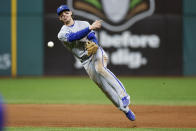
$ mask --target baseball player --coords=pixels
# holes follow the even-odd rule
[[[133,112],[129,109],[130,100],[130,96],[127,93],[123,85],[117,77],[107,68],[107,64],[108,58],[105,52],[98,42],[98,41],[93,30],[97,30],[97,29],[101,28],[101,20],[97,20],[93,23],[90,25],[88,22],[84,21],[73,20],[72,16],[72,12],[67,5],[62,5],[58,8],[57,9],[57,13],[59,17],[59,20],[63,22],[63,26],[58,34],[58,38],[69,51],[73,54],[76,59],[79,59],[89,76],[98,86],[113,103],[116,107],[117,107],[122,111],[123,111],[129,120],[133,121],[135,120],[135,116]]]

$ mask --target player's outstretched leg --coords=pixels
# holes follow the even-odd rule
[[[104,77],[104,78],[108,83],[116,92],[122,100],[125,105],[123,106],[126,106],[130,104],[130,97],[127,93],[126,90],[120,80],[108,69],[107,68],[107,64],[108,58],[106,54],[102,48],[99,48],[97,51],[96,56],[96,60],[94,62],[95,69],[96,73],[97,73]]]
[[[108,98],[112,101],[114,105],[122,111],[124,112],[128,119],[132,121],[135,120],[135,116],[131,110],[129,109],[130,99],[129,95],[126,93],[125,89],[121,87],[122,83],[115,77],[114,77],[113,73],[109,73],[111,72],[106,68],[107,58],[107,56],[103,56],[101,50],[99,49],[96,55],[96,59],[92,61],[88,61],[91,63],[88,63],[84,64],[84,67],[90,77],[100,88]],[[105,67],[104,65],[103,63],[105,63]]]
[[[97,50],[96,57],[96,61],[94,63],[96,73],[103,77],[107,82],[116,92],[121,99],[124,105],[124,106],[128,106],[130,103],[130,97],[127,93],[126,90],[120,80],[108,69],[107,68],[107,60],[108,60],[107,56],[102,48],[100,48]]]
[[[121,100],[117,93],[116,92],[111,86],[112,85],[109,85],[107,81],[101,76],[100,77],[101,85],[99,86],[109,99],[113,102],[115,106],[119,108],[120,110],[124,112],[126,116],[129,120],[134,121],[135,119],[135,114],[130,110],[132,109],[129,109],[128,105],[126,106],[124,106],[124,104]]]
[[[108,84],[108,83],[103,76],[99,75],[101,76],[99,76],[100,82],[99,86],[100,88],[105,94],[113,103],[115,106],[125,113],[127,113],[129,110],[128,106],[125,107],[123,104],[123,101],[122,103],[121,99],[114,89],[111,87],[112,86]]]
[[[129,120],[133,121],[135,120],[135,116],[134,114],[128,107],[130,103],[130,97],[126,91],[123,85],[119,79],[108,69],[107,68],[107,57],[103,49],[100,48],[97,53],[97,59],[94,64],[95,66],[95,70],[98,75],[101,79],[100,80],[102,84],[103,82],[102,88],[108,88],[114,91],[120,101],[119,106],[118,104],[119,109],[123,111]],[[107,91],[106,93],[110,94],[111,93]]]

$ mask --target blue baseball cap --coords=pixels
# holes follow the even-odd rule
[[[69,7],[66,5],[62,5],[58,8],[57,9],[57,14],[60,15],[62,13],[60,12],[66,11],[70,11]]]

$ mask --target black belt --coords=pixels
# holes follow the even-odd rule
[[[80,58],[82,63],[91,57],[93,55],[87,56],[89,55],[84,55]]]

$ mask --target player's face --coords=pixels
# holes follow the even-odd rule
[[[67,23],[69,23],[71,21],[72,17],[70,16],[72,16],[72,12],[70,11],[64,11],[60,14],[59,18],[62,22]]]

